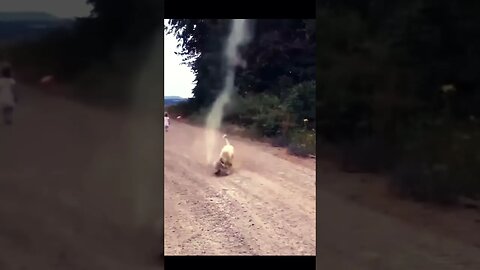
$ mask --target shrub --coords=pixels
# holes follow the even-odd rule
[[[461,196],[479,199],[480,195],[480,181],[478,180],[480,176],[480,135],[479,131],[466,133],[466,132],[443,127],[424,131],[404,146],[404,150],[402,156],[395,169],[390,185],[393,191],[401,195],[411,197],[415,199],[443,203],[454,203]]]
[[[284,111],[279,98],[275,96],[266,94],[260,94],[258,95],[251,95],[241,99],[237,112],[238,116],[237,118],[240,123],[255,129],[263,136],[270,137],[274,137],[279,135],[281,130],[281,124],[285,115]]]
[[[272,138],[271,142],[272,146],[277,147],[287,147],[289,144],[289,138],[287,136],[283,135],[280,135],[273,138]]]
[[[392,178],[391,187],[393,191],[402,196],[409,197],[419,201],[429,201],[447,204],[454,203],[457,199],[460,191],[457,186],[454,179],[451,179],[451,170],[446,164],[431,164],[424,162],[416,162],[412,160],[402,162],[398,165]]]
[[[305,129],[303,130],[296,130],[291,133],[290,138],[290,142],[288,146],[288,152],[292,154],[300,156],[305,157],[311,154],[314,155],[316,154],[316,135],[314,131],[309,131]]]
[[[286,136],[287,129],[284,129],[284,124],[288,124],[290,129],[314,128],[315,124],[315,81],[308,81],[294,86],[286,91],[278,91],[286,95],[282,98],[276,95],[264,93],[260,94],[249,95],[241,99],[236,106],[238,108],[236,112],[237,117],[230,117],[235,119],[240,123],[255,128],[264,136],[272,138]],[[308,123],[304,123],[304,119],[308,119]]]
[[[377,172],[389,168],[393,162],[395,152],[393,148],[383,140],[377,137],[367,137],[353,142],[344,143],[341,148],[341,165],[343,170],[350,172]]]
[[[192,115],[195,111],[195,108],[190,100],[180,102],[176,104],[166,107],[166,110],[170,115],[175,117],[180,115],[183,117],[188,117]]]
[[[315,81],[308,81],[294,86],[285,91],[279,91],[283,96],[271,94],[267,92],[259,94],[251,94],[244,97],[234,96],[234,102],[228,106],[224,116],[224,121],[234,123],[244,128],[247,135],[251,137],[260,138],[270,138],[272,145],[279,147],[287,147],[289,152],[295,155],[306,156],[316,153],[316,134],[313,128],[315,125]],[[167,110],[173,115],[180,114],[185,117],[189,117],[192,123],[200,124],[204,124],[205,117],[208,113],[208,109],[198,109],[193,101],[169,106]]]
[[[302,157],[308,157],[310,153],[309,152],[307,148],[303,145],[294,143],[290,143],[288,147],[288,153],[290,153],[290,154]]]
[[[304,126],[303,119],[308,119],[308,125],[311,129],[315,127],[316,111],[316,88],[315,81],[307,81],[294,86],[288,90],[288,94],[289,93],[284,102],[285,109],[289,114],[293,116],[293,122],[302,127]]]

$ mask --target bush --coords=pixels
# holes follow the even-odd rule
[[[441,203],[455,203],[459,197],[469,197],[475,199],[480,198],[480,158],[480,132],[470,132],[468,133],[457,130],[442,128],[438,128],[427,131],[424,131],[404,147],[404,152],[398,164],[395,169],[390,185],[393,191],[401,195],[411,197],[418,200],[438,202]]]
[[[344,143],[341,150],[341,165],[343,170],[350,172],[366,172],[375,173],[389,168],[392,165],[395,152],[393,148],[383,140],[377,137],[367,137],[353,142]]]
[[[315,125],[315,81],[309,81],[294,86],[286,91],[279,91],[284,94],[282,97],[272,94],[265,93],[259,94],[251,94],[244,97],[236,96],[225,113],[224,120],[240,126],[245,129],[245,134],[251,137],[258,138],[269,138],[273,146],[280,147],[287,147],[289,153],[300,156],[307,156],[311,154],[316,154],[316,134],[313,128]],[[208,109],[202,109],[195,106],[194,100],[189,101],[170,106],[166,109],[172,116],[179,115],[186,117],[194,124],[204,124],[205,117],[208,113]]]
[[[207,108],[197,109],[195,105],[191,100],[181,102],[174,105],[170,105],[164,109],[169,113],[170,117],[182,116],[183,120],[188,118],[189,122],[195,125],[205,125],[206,118],[209,112]]]
[[[450,168],[443,164],[432,164],[417,162],[410,160],[402,162],[398,165],[392,178],[391,185],[392,190],[401,196],[410,197],[419,201],[429,201],[447,204],[455,203],[458,198],[459,192],[458,186],[451,177]]]
[[[315,128],[316,110],[316,86],[315,81],[307,81],[294,86],[288,90],[288,95],[283,103],[287,112],[293,116],[293,122],[302,127],[304,126],[303,119],[308,119],[309,122],[307,123],[310,128]]]
[[[272,146],[277,147],[287,147],[289,144],[289,138],[287,136],[283,135],[279,135],[279,136],[274,137],[271,141]]]
[[[166,107],[166,111],[172,116],[175,117],[180,115],[184,118],[191,116],[195,112],[195,108],[191,101],[187,99],[187,101],[180,102],[176,104],[172,105]]]
[[[294,143],[290,143],[288,147],[288,153],[290,153],[290,154],[302,157],[308,157],[310,153],[309,152],[307,148],[303,145]]]
[[[300,156],[305,157],[316,154],[316,135],[314,131],[302,130],[295,130],[290,136],[290,142],[288,146],[288,152],[292,154]]]
[[[281,124],[285,115],[284,110],[278,97],[272,95],[263,94],[259,95],[254,95],[244,98],[241,102],[242,105],[239,110],[238,115],[238,119],[240,123],[250,126],[257,130],[262,136],[271,137],[278,136],[281,132]]]
[[[286,136],[286,132],[290,129],[314,128],[315,124],[315,81],[309,81],[298,84],[285,91],[278,91],[287,94],[282,98],[276,95],[266,93],[250,95],[240,99],[237,105],[236,117],[229,116],[245,126],[251,126],[259,131],[263,136],[272,138]],[[286,123],[289,128],[284,128]],[[305,118],[309,122],[304,122]]]

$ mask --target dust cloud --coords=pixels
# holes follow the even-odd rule
[[[248,44],[251,38],[251,34],[249,30],[249,21],[242,19],[234,19],[232,23],[232,27],[225,46],[224,53],[224,58],[226,62],[226,66],[227,70],[223,89],[213,104],[211,109],[206,119],[205,127],[206,127],[205,141],[206,145],[206,160],[208,164],[212,163],[214,154],[217,130],[219,130],[224,114],[225,106],[231,102],[234,87],[235,71],[236,66],[242,63],[241,55],[239,53],[239,47]]]

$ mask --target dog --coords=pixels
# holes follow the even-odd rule
[[[223,137],[225,140],[225,144],[221,150],[219,157],[219,159],[215,162],[214,166],[215,168],[215,172],[214,174],[218,176],[225,175],[229,175],[231,174],[233,165],[234,149],[233,145],[231,145],[228,139],[226,134],[224,134]]]

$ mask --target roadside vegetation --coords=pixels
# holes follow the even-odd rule
[[[287,147],[290,153],[306,157],[316,154],[316,116],[315,112],[316,90],[315,76],[316,72],[315,59],[316,38],[315,33],[315,20],[255,20],[253,32],[254,36],[250,44],[242,50],[246,66],[237,70],[236,81],[237,88],[231,104],[227,108],[225,123],[242,127],[250,136],[267,139],[277,146]],[[193,90],[194,97],[185,102],[169,107],[168,112],[175,114],[180,114],[195,122],[203,122],[213,102],[223,87],[223,46],[232,20],[170,20],[170,26],[165,29],[175,34],[182,43],[181,53],[185,58],[185,64],[189,65],[196,74],[196,86]]]
[[[240,126],[254,136],[269,139],[274,145],[287,147],[292,154],[322,156],[323,145],[333,146],[345,171],[383,173],[390,175],[390,189],[397,194],[419,200],[453,204],[461,198],[480,199],[480,43],[480,2],[470,1],[406,0],[327,0],[317,3],[317,20],[256,20],[253,41],[241,51],[247,65],[237,70],[235,101],[227,112],[224,122]],[[1,56],[13,64],[16,74],[26,81],[37,82],[42,75],[54,74],[57,82],[72,86],[71,96],[90,102],[124,104],[133,101],[132,97],[142,92],[146,101],[157,107],[162,94],[158,72],[163,72],[161,64],[149,63],[145,73],[145,63],[164,52],[158,51],[163,22],[160,3],[154,0],[122,1],[87,0],[95,8],[90,17],[76,19],[72,27],[57,31],[31,42],[0,44]],[[198,78],[192,100],[169,108],[173,112],[201,122],[223,85],[222,48],[230,26],[230,20],[174,19],[167,31],[172,31],[182,43],[181,53]]]
[[[317,6],[318,40],[317,51],[319,114],[317,133],[327,142],[339,146],[341,162],[346,170],[361,172],[381,172],[389,174],[391,190],[400,195],[418,200],[452,204],[461,198],[480,199],[480,138],[479,134],[480,100],[480,38],[476,33],[480,32],[480,22],[477,15],[480,11],[480,4],[476,2],[460,1],[409,0],[404,1],[364,0],[343,0],[339,1],[323,1]]]
[[[67,27],[60,28],[33,40],[21,40],[17,42],[0,43],[0,57],[12,63],[17,78],[26,83],[37,83],[43,76],[54,75],[56,84],[68,86],[68,93],[63,93],[72,97],[86,102],[107,105],[129,105],[135,95],[139,92],[150,91],[151,85],[162,85],[157,76],[146,71],[145,66],[153,69],[152,63],[148,63],[159,49],[161,40],[158,36],[162,34],[163,26],[162,11],[163,7],[160,2],[152,0],[139,0],[135,1],[127,0],[112,1],[104,0],[85,0],[92,6],[93,10],[89,16],[74,19],[73,23]],[[159,59],[156,67],[161,72],[162,67]],[[158,98],[161,98],[161,86],[158,92]]]

